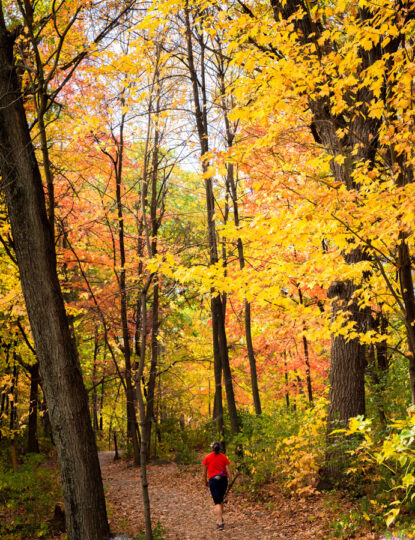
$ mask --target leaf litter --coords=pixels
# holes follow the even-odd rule
[[[179,466],[174,463],[161,465],[149,464],[147,470],[149,485],[151,512],[153,527],[159,522],[165,531],[164,536],[166,540],[231,540],[258,539],[262,540],[275,539],[324,539],[333,537],[328,525],[335,519],[335,512],[324,504],[324,497],[317,494],[299,500],[285,497],[277,486],[270,486],[266,497],[261,496],[261,501],[232,489],[229,495],[224,514],[225,531],[217,531],[213,505],[208,488],[202,485],[201,467],[197,465]],[[127,460],[113,461],[113,452],[100,452],[101,467],[107,498],[110,525],[112,532],[125,538],[134,539],[144,528],[144,520],[141,490],[140,468],[133,468]],[[363,532],[350,537],[370,540],[380,538],[375,533]],[[342,500],[342,510],[351,504],[347,501]]]

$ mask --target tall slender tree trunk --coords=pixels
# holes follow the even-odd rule
[[[102,433],[103,429],[103,417],[104,397],[104,380],[102,380],[101,387],[100,406],[99,426],[99,429]],[[104,358],[105,360],[105,355]]]
[[[150,458],[150,452],[152,425],[154,418],[154,410],[155,392],[157,372],[158,356],[158,330],[159,322],[158,318],[159,302],[159,284],[156,282],[153,287],[152,318],[151,341],[151,357],[149,378],[147,388],[146,426],[146,433],[147,443],[146,458]]]
[[[95,439],[90,420],[87,395],[83,383],[75,346],[71,337],[56,268],[56,256],[52,231],[47,217],[43,186],[28,127],[13,57],[13,40],[6,28],[2,11],[0,7],[0,159],[1,189],[5,195],[23,292],[39,362],[44,391],[48,405],[54,440],[56,445],[61,474],[68,534],[69,540],[100,540],[108,537],[109,533],[103,489]]]
[[[97,329],[95,330],[94,343],[93,363],[92,378],[93,387],[92,392],[92,413],[93,427],[95,434],[98,430],[98,423],[97,404],[98,406],[97,399],[97,388],[96,384],[97,364],[98,346],[98,342]]]
[[[35,364],[31,366],[29,371],[30,375],[30,402],[29,407],[28,430],[28,436],[27,451],[33,453],[39,453],[38,432],[37,428],[38,422],[38,392],[40,380],[39,371],[39,365],[37,361]]]
[[[286,388],[285,399],[286,397],[286,405],[288,412],[290,409],[290,405],[289,390],[288,386],[289,382],[288,377],[287,364],[286,357],[286,353],[284,350],[283,354],[284,362],[284,373]]]
[[[245,334],[250,371],[251,384],[255,413],[259,416],[262,412],[258,384],[258,378],[255,354],[253,345],[252,334],[251,311],[251,305],[245,298],[244,305],[244,320]],[[230,186],[233,206],[234,222],[238,228],[240,223],[236,183],[234,176],[234,168],[233,164],[227,164],[227,180]],[[245,258],[242,240],[238,237],[237,244],[239,264],[242,270],[245,266]],[[231,147],[231,142],[234,138],[227,127],[228,137],[228,146]]]
[[[147,390],[146,423],[146,437],[147,441],[146,454],[146,458],[149,459],[150,455],[152,424],[154,420],[154,408],[157,373],[159,350],[158,336],[159,330],[159,296],[160,286],[158,274],[154,275],[153,282],[152,317],[151,330],[151,354],[150,369]],[[151,237],[148,242],[151,248],[150,257],[156,257],[158,248],[157,238],[161,217],[158,216],[159,199],[158,194],[158,187],[160,148],[159,118],[160,114],[160,82],[158,69],[156,69],[155,80],[156,91],[155,110],[155,129],[152,153],[151,186],[150,220],[151,228]]]
[[[224,418],[223,407],[222,384],[222,367],[218,336],[219,335],[218,326],[217,310],[214,305],[214,300],[212,297],[211,302],[212,330],[214,363],[214,378],[215,384],[213,408],[213,419],[216,424],[217,431],[223,438],[224,432]]]
[[[11,435],[11,459],[14,473],[18,471],[18,465],[16,447],[16,439],[15,430],[17,426],[17,411],[18,389],[18,374],[15,353],[13,356],[14,360],[13,369],[12,383],[10,391],[11,398],[10,409],[10,414],[9,427]]]
[[[130,333],[128,323],[128,313],[126,283],[126,259],[124,225],[123,207],[121,191],[122,184],[124,143],[123,134],[125,119],[125,115],[123,112],[120,127],[120,133],[117,151],[117,157],[114,163],[116,186],[116,195],[118,222],[118,235],[120,254],[120,261],[121,267],[119,276],[120,306],[123,341],[123,351],[125,366],[125,372],[124,374],[126,386],[127,414],[127,434],[133,445],[134,465],[140,466],[140,448],[138,440],[136,412],[135,406],[133,382],[131,367],[131,356]],[[120,103],[124,104],[123,99]]]
[[[258,386],[258,378],[255,354],[252,337],[251,306],[249,302],[245,299],[244,304],[244,327],[248,358],[250,369],[251,386],[255,412],[259,416],[262,412],[261,404]],[[225,137],[228,150],[232,148],[235,136],[234,131],[231,127],[231,123],[229,117],[229,108],[226,101],[225,70],[224,58],[222,51],[221,43],[218,42],[217,66],[222,109],[225,128]],[[236,227],[240,226],[239,210],[237,190],[237,183],[235,179],[235,170],[233,162],[226,165],[227,171],[226,183],[231,197],[233,210],[234,222]],[[242,270],[245,266],[245,259],[243,245],[241,238],[237,238],[237,245],[239,264]]]
[[[141,299],[142,303],[141,312],[141,320],[142,324],[140,361],[137,373],[137,392],[139,412],[140,422],[141,443],[140,447],[141,465],[141,481],[145,521],[146,540],[152,540],[153,536],[152,531],[151,510],[147,474],[147,457],[148,439],[146,427],[146,411],[143,393],[143,376],[146,351],[146,337],[147,315],[147,290],[151,283],[151,279],[149,278],[141,293]]]
[[[413,278],[411,259],[407,242],[402,234],[398,248],[398,256],[399,268],[398,266],[399,281],[404,307],[406,334],[407,332],[407,341],[410,353],[409,362],[409,379],[412,404],[415,404],[415,316],[415,302]]]
[[[369,373],[374,384],[374,399],[378,413],[380,422],[383,428],[386,428],[387,422],[385,407],[385,399],[386,379],[389,367],[388,348],[386,339],[370,345],[368,357],[370,360],[370,366]],[[388,320],[381,310],[373,320],[373,329],[382,336],[386,336],[388,324]]]
[[[192,85],[194,109],[202,163],[202,170],[205,180],[208,237],[210,250],[210,264],[215,264],[219,261],[218,254],[215,221],[213,182],[208,173],[209,163],[206,157],[209,149],[208,138],[207,103],[204,56],[205,52],[205,46],[201,35],[199,42],[201,49],[201,67],[200,82],[196,69],[194,59],[192,30],[190,22],[190,11],[187,1],[184,12],[185,16],[187,56],[188,69]],[[233,383],[229,361],[225,321],[224,307],[220,295],[215,295],[215,291],[212,291],[211,309],[212,315],[212,329],[216,393],[214,410],[219,432],[223,432],[223,425],[218,425],[223,417],[221,409],[221,382],[218,376],[219,370],[223,369],[228,409],[232,432],[237,434],[240,430],[233,389]]]
[[[313,402],[312,384],[311,377],[311,370],[310,365],[309,350],[308,341],[304,333],[302,339],[303,343],[304,359],[306,367],[306,376],[308,399],[310,404],[314,403]],[[302,292],[301,288],[297,285],[299,296],[300,304],[302,305],[304,304]],[[306,324],[303,320],[303,331],[307,330],[306,329]]]

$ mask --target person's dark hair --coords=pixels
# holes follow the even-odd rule
[[[220,442],[215,441],[215,442],[212,443],[211,447],[215,454],[219,454],[221,452],[222,446]]]

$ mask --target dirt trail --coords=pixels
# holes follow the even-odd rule
[[[166,531],[166,540],[214,540],[218,538],[223,540],[312,539],[323,539],[329,537],[324,525],[328,511],[318,498],[299,501],[289,500],[277,495],[268,507],[257,503],[251,503],[237,493],[231,492],[228,503],[225,508],[225,532],[216,531],[214,508],[207,488],[203,488],[200,467],[193,467],[182,470],[172,463],[165,465],[150,465],[148,469],[152,516],[153,524],[160,522]],[[127,533],[132,539],[143,527],[143,516],[140,477],[140,470],[129,466],[125,461],[113,462],[113,452],[100,452],[101,467],[109,505],[109,517],[112,531],[116,533]],[[364,538],[374,538],[374,536],[365,536]]]

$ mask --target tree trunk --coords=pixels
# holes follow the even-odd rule
[[[372,91],[366,85],[360,85],[353,96],[348,97],[353,103],[344,115],[334,113],[329,98],[323,97],[317,92],[309,97],[309,107],[312,115],[311,130],[316,142],[322,145],[332,158],[331,167],[333,176],[337,182],[342,182],[348,190],[359,189],[352,175],[354,164],[361,161],[374,165],[379,142],[380,119],[372,118],[368,113],[369,104],[374,97]],[[350,417],[365,413],[365,383],[364,379],[366,363],[365,350],[358,338],[348,340],[343,337],[332,335],[329,406],[327,428],[328,435],[337,425],[344,427]],[[337,44],[334,43],[319,49],[318,42],[325,25],[324,21],[311,18],[309,10],[303,11],[303,16],[293,17],[296,12],[305,8],[299,0],[288,0],[284,3],[274,0],[270,0],[275,20],[292,18],[300,45],[317,44],[316,55],[330,55]],[[365,332],[370,325],[370,314],[367,309],[359,310],[356,300],[353,296],[358,287],[347,280],[331,284],[327,295],[333,299],[332,310],[333,318],[340,314],[344,316],[347,322],[353,322],[357,333]],[[382,48],[378,46],[366,51],[363,47],[358,51],[361,59],[360,70],[366,69],[382,57]],[[362,249],[358,248],[345,256],[346,262],[352,265],[367,258]],[[362,9],[357,13],[363,22],[370,14],[368,10]],[[330,449],[327,454],[327,470],[330,476],[330,467],[331,454]],[[333,159],[339,155],[345,156],[343,162]],[[342,136],[337,130],[342,127]]]
[[[218,330],[218,321],[214,304],[214,300],[212,297],[211,302],[212,326],[213,347],[214,357],[214,375],[215,385],[213,409],[213,419],[216,423],[217,431],[223,438],[224,432],[224,418],[223,407],[222,384],[222,370],[221,357],[219,349]]]
[[[405,310],[405,324],[407,336],[407,340],[410,353],[409,366],[409,377],[411,397],[412,404],[415,404],[415,320],[415,301],[413,280],[412,273],[412,268],[408,245],[402,234],[398,249],[398,260],[399,264],[398,269],[400,287]]]
[[[95,332],[94,346],[93,361],[92,384],[93,382],[92,397],[92,411],[93,429],[96,434],[98,430],[98,421],[97,404],[98,406],[97,389],[96,377],[97,367],[98,343],[97,329]]]
[[[124,147],[123,132],[125,121],[125,114],[122,114],[122,118],[120,126],[120,138],[117,150],[117,158],[113,161],[115,170],[116,190],[116,195],[118,222],[118,234],[120,254],[120,262],[121,266],[119,280],[120,306],[123,341],[123,352],[125,364],[125,374],[127,409],[127,436],[131,441],[133,446],[134,464],[140,466],[140,449],[138,441],[136,411],[134,397],[133,379],[131,369],[131,354],[130,335],[128,323],[126,280],[126,259],[124,235],[124,225],[123,208],[121,192],[123,163],[123,153]]]
[[[56,269],[56,257],[53,237],[46,213],[43,185],[30,136],[18,81],[14,66],[13,42],[5,26],[2,12],[0,9],[0,172],[2,177],[1,186],[6,199],[23,292],[39,362],[39,367],[49,411],[61,474],[68,534],[70,540],[100,540],[108,537],[109,529],[106,515],[105,500],[94,434],[91,425],[87,398],[75,347],[71,337]]]
[[[304,357],[306,368],[306,377],[308,397],[309,403],[312,404],[313,402],[312,384],[311,377],[311,372],[309,355],[309,351],[308,340],[304,334],[302,338],[303,343]],[[301,288],[297,285],[299,296],[300,304],[302,305],[304,304],[302,292]],[[303,321],[303,331],[306,331],[306,326],[305,321]]]
[[[38,392],[40,379],[39,372],[39,365],[37,361],[33,366],[30,367],[30,401],[29,408],[28,431],[28,438],[27,451],[30,453],[39,453],[38,434],[37,426],[38,420]]]
[[[146,306],[147,290],[151,282],[150,278],[141,293],[141,302],[142,300],[141,315],[142,328],[141,335],[141,345],[140,360],[137,375],[137,391],[140,425],[141,439],[140,446],[141,468],[141,482],[145,521],[145,528],[146,540],[152,540],[153,536],[152,531],[151,510],[147,474],[147,462],[146,462],[148,443],[146,428],[146,413],[143,394],[143,375],[145,358],[146,340],[147,312]]]
[[[366,355],[366,347],[360,343],[360,339],[348,339],[343,336],[332,335],[331,364],[329,379],[329,406],[327,426],[328,434],[334,429],[346,427],[349,419],[355,416],[365,414],[365,388],[364,379],[367,362]],[[339,313],[344,312],[344,306],[347,304],[348,320],[355,322],[356,331],[360,332],[369,328],[372,321],[370,308],[359,309],[358,300],[353,297],[358,287],[352,282],[348,280],[343,282],[336,282],[331,285],[328,291],[328,297],[333,299],[333,318],[336,318]],[[354,264],[365,259],[360,249],[356,249],[344,257],[349,264]]]
[[[261,403],[259,394],[257,369],[252,337],[251,312],[251,304],[245,299],[244,305],[245,311],[244,315],[246,346],[250,369],[251,384],[255,413],[259,416],[262,412]],[[232,148],[234,141],[234,133],[236,128],[231,128],[231,123],[229,117],[229,108],[226,101],[225,72],[225,66],[221,43],[218,41],[219,50],[217,56],[216,54],[219,85],[225,130],[226,143],[228,151]],[[240,226],[239,210],[237,190],[237,184],[235,180],[235,169],[233,163],[226,164],[227,174],[226,183],[231,197],[233,210],[234,222],[236,227]],[[245,266],[245,261],[243,245],[241,238],[237,238],[237,245],[239,264],[242,270]]]
[[[233,388],[233,383],[229,360],[225,321],[224,305],[219,294],[217,296],[213,298],[214,307],[217,318],[218,338],[220,355],[224,377],[224,381],[229,415],[232,433],[237,434],[240,428]]]
[[[255,413],[259,416],[262,412],[262,411],[258,385],[258,379],[255,354],[254,351],[252,336],[251,319],[251,305],[245,298],[244,305],[245,310],[244,317],[245,333],[250,372],[251,384]],[[234,218],[234,222],[237,228],[240,222],[239,217],[238,202],[236,185],[234,177],[234,169],[233,164],[227,164],[227,180],[230,186],[232,199]],[[242,241],[239,237],[237,240],[237,244],[239,263],[241,269],[245,268],[245,259]],[[230,147],[231,134],[229,132],[229,128],[227,128],[228,136],[228,146]]]
[[[213,184],[212,178],[208,176],[209,163],[206,156],[209,150],[206,88],[204,54],[205,50],[202,36],[200,40],[201,50],[200,67],[201,65],[200,82],[194,60],[192,31],[190,23],[190,8],[186,1],[185,12],[186,38],[188,69],[192,85],[194,109],[202,163],[202,168],[205,178],[205,182],[208,236],[210,252],[210,264],[217,264],[219,260],[218,255],[215,220]],[[229,360],[226,333],[224,308],[220,295],[216,295],[212,289],[211,307],[212,311],[212,329],[214,360],[215,380],[217,396],[215,396],[215,405],[220,412],[221,395],[221,382],[217,376],[219,369],[223,369],[228,408],[232,432],[236,434],[240,430],[233,389],[233,384]],[[223,426],[218,425],[219,431],[223,432]],[[217,422],[222,418],[218,413]]]
[[[159,307],[159,285],[157,281],[153,288],[152,319],[151,344],[151,357],[149,379],[147,389],[146,426],[146,438],[147,440],[146,459],[149,459],[150,454],[152,423],[154,418],[154,410],[155,392],[157,372],[158,354],[158,333],[159,321],[158,317]]]
[[[380,422],[383,428],[386,428],[387,423],[387,419],[385,411],[385,398],[386,380],[389,367],[389,360],[387,352],[388,347],[386,339],[370,346],[369,356],[370,360],[370,365],[368,371],[374,384],[374,396],[375,402],[378,412]],[[373,320],[373,329],[381,335],[385,336],[387,331],[388,320],[381,311]]]
[[[159,174],[160,144],[159,119],[160,119],[160,91],[161,87],[158,68],[156,70],[154,79],[156,86],[155,113],[155,120],[154,137],[152,153],[151,182],[151,200],[150,209],[151,239],[147,237],[147,242],[150,249],[149,257],[156,257],[158,248],[158,231],[162,220],[164,199],[165,192],[161,186],[161,200],[159,200],[158,186]],[[146,428],[145,427],[147,441],[146,458],[150,458],[152,424],[154,420],[154,414],[155,396],[159,350],[158,334],[159,332],[159,302],[160,284],[157,273],[154,274],[153,283],[152,318],[151,333],[151,356],[149,378],[147,387]],[[160,215],[158,215],[159,206],[161,206],[160,210]],[[144,213],[143,220],[147,219]],[[159,51],[157,51],[157,59],[159,56]]]
[[[99,427],[99,429],[102,433],[103,429],[103,415],[104,395],[104,380],[102,380],[101,388],[100,407]]]
[[[18,375],[16,363],[15,358],[15,354],[14,357],[12,384],[10,391],[10,395],[12,396],[10,406],[10,422],[9,427],[11,435],[11,458],[13,470],[16,473],[18,469],[18,465],[16,447],[16,436],[14,431],[17,426],[17,403],[18,395],[17,391],[18,385]]]

